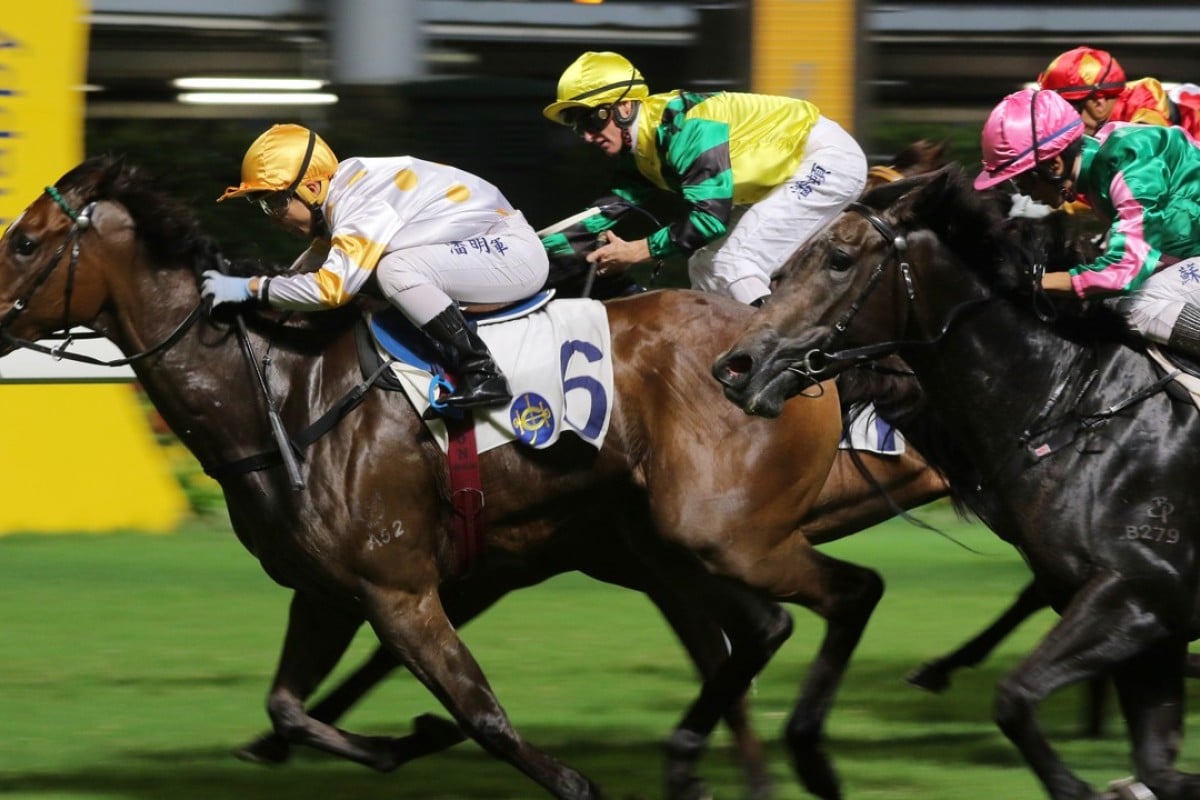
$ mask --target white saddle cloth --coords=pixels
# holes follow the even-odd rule
[[[478,453],[515,441],[539,449],[550,447],[567,430],[599,449],[603,444],[610,423],[613,400],[613,374],[608,317],[602,304],[593,300],[567,299],[550,302],[542,311],[515,320],[479,326],[478,332],[509,381],[514,397],[508,405],[473,409]],[[423,415],[430,406],[429,392],[435,376],[418,366],[396,362],[392,367],[417,413]],[[449,447],[445,422],[433,414],[427,424],[444,452]]]

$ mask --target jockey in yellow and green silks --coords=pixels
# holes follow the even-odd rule
[[[710,263],[691,264],[692,287],[731,296],[745,303],[759,303],[769,292],[770,276],[794,251],[862,192],[868,168],[861,148],[850,135],[806,100],[767,95],[729,92],[706,93],[682,91],[651,95],[641,74],[624,56],[609,52],[588,52],[579,57],[560,77],[556,101],[543,110],[547,119],[571,127],[587,142],[623,162],[608,196],[595,203],[603,212],[578,224],[604,237],[605,243],[587,256],[602,275],[619,273],[636,263],[691,253],[728,233],[729,237]],[[678,194],[687,206],[687,214],[639,240],[623,241],[609,230],[628,207],[641,205],[655,190]],[[552,256],[568,246],[569,232],[543,240]],[[730,230],[733,206],[751,206],[744,217]]]

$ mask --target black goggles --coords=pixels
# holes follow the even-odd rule
[[[603,130],[607,126],[613,115],[611,105],[604,105],[593,108],[583,109],[575,112],[568,120],[573,130],[577,135],[582,136],[587,133],[596,134]]]
[[[266,192],[246,196],[249,202],[257,204],[268,217],[277,218],[283,217],[286,213],[290,204],[293,194],[289,192]]]

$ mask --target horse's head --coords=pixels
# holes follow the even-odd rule
[[[786,399],[864,359],[896,351],[903,340],[930,340],[941,325],[942,296],[960,291],[971,274],[960,266],[972,251],[991,254],[990,243],[1003,217],[998,205],[978,199],[958,166],[952,165],[935,172],[887,184],[869,192],[787,262],[773,280],[774,292],[737,342],[713,366],[713,374],[725,387],[726,396],[749,413],[776,416]]]
[[[82,325],[99,329],[101,317],[113,309],[115,299],[137,286],[150,292],[149,284],[160,280],[153,268],[187,265],[182,282],[192,307],[199,303],[194,271],[205,264],[216,266],[216,249],[200,233],[189,210],[156,189],[134,168],[111,157],[96,157],[72,169],[34,201],[8,228],[0,242],[0,352],[9,352],[23,340],[35,340],[61,329]],[[156,311],[165,312],[175,298],[160,293]]]

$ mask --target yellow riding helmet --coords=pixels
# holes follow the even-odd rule
[[[309,204],[319,202],[322,198],[312,196],[302,184],[311,180],[324,181],[333,175],[338,163],[334,153],[319,135],[303,126],[292,124],[276,124],[262,134],[250,145],[242,161],[240,185],[228,187],[217,202],[261,191],[292,191]]]
[[[615,52],[585,52],[562,73],[557,86],[557,100],[543,109],[543,115],[554,123],[569,124],[564,118],[564,112],[580,108],[592,108],[628,100],[638,100],[649,96],[647,85],[641,73],[629,60]]]

